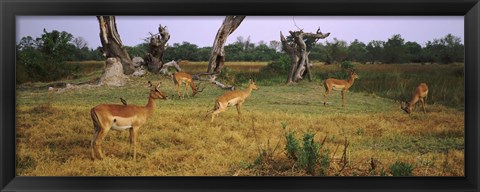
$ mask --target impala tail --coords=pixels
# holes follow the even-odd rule
[[[91,141],[91,159],[94,160],[95,158],[95,151],[97,151],[95,145],[94,147],[95,141],[96,139],[100,130],[99,120],[97,115],[95,111],[95,108],[93,108],[90,110],[91,118],[93,123],[94,131],[93,137]]]

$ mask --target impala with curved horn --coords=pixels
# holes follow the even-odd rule
[[[91,156],[92,160],[97,156],[101,159],[105,158],[101,148],[102,142],[110,129],[121,131],[126,130],[130,130],[130,150],[133,150],[133,160],[136,161],[136,137],[139,129],[153,113],[156,106],[155,99],[166,99],[169,97],[159,90],[160,83],[155,88],[149,80],[147,85],[151,88],[146,106],[127,105],[109,104],[101,104],[94,107],[90,110],[91,117],[93,122],[94,130],[94,134],[91,143]]]
[[[325,93],[324,94],[324,106],[326,106],[326,99],[328,94],[333,90],[341,91],[342,99],[342,107],[345,107],[345,95],[348,90],[354,83],[355,79],[358,79],[359,77],[355,71],[351,70],[349,70],[349,79],[347,80],[342,80],[331,78],[326,79],[324,82]]]

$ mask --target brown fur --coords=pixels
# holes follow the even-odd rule
[[[426,113],[426,108],[425,110],[426,103],[425,103],[428,93],[428,87],[426,83],[420,83],[415,89],[412,94],[412,98],[410,102],[408,102],[408,106],[406,102],[402,102],[401,107],[406,113],[411,113],[411,112],[414,108],[416,103],[419,101],[421,101],[423,112]]]
[[[258,88],[255,84],[255,82],[251,80],[247,88],[243,90],[236,90],[227,92],[217,98],[215,102],[215,106],[211,113],[212,113],[212,117],[211,122],[213,122],[215,115],[217,115],[222,112],[226,110],[228,106],[236,105],[238,115],[241,115],[241,107],[246,98],[250,95],[252,90],[257,90]]]
[[[119,126],[126,127],[130,126],[129,131],[130,129],[130,139],[131,147],[133,150],[133,159],[136,160],[136,150],[135,146],[136,142],[135,138],[140,127],[145,123],[147,119],[153,112],[156,106],[155,99],[167,99],[166,95],[158,90],[158,86],[151,89],[146,106],[127,105],[107,104],[101,104],[93,107],[90,111],[95,131],[91,143],[91,158],[94,159],[97,155],[100,159],[104,159],[104,155],[101,149],[101,145],[105,137],[114,124]],[[152,87],[151,83],[148,84]]]
[[[345,107],[345,95],[348,90],[353,84],[355,80],[356,79],[360,77],[353,71],[352,72],[351,70],[350,75],[348,80],[342,80],[331,78],[325,80],[324,83],[325,92],[324,95],[324,106],[326,106],[326,99],[329,93],[337,86],[344,86],[338,88],[341,89],[342,101],[342,107]]]
[[[193,80],[191,75],[185,72],[179,71],[181,72],[178,72],[173,75],[173,79],[179,98],[181,98],[183,99],[185,94],[187,91],[187,84],[190,85],[190,86],[192,90],[192,96],[196,95],[198,92],[197,86],[195,84]],[[185,84],[185,89],[182,95],[180,93],[180,86],[183,84]],[[187,97],[189,97],[188,95],[187,93]]]

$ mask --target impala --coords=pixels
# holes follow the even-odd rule
[[[198,92],[202,92],[203,90],[198,91],[198,87],[195,84],[192,78],[192,75],[189,74],[181,71],[176,73],[173,76],[173,80],[175,84],[176,88],[179,98],[181,98],[183,99],[185,94],[187,91],[187,84],[189,84],[193,92],[192,97],[196,95]],[[182,97],[180,93],[180,86],[183,84],[185,84],[185,89],[182,95]],[[188,97],[188,94],[187,95]]]
[[[215,106],[213,110],[211,111],[212,115],[211,123],[212,122],[213,122],[215,116],[224,111],[228,108],[227,107],[235,105],[239,116],[241,115],[241,112],[240,112],[242,104],[244,103],[246,98],[250,95],[252,90],[256,90],[258,89],[255,83],[255,81],[251,80],[250,80],[247,88],[243,90],[239,90],[229,91],[218,97],[215,102]],[[208,115],[210,112],[206,114]]]
[[[420,83],[413,92],[411,101],[407,104],[407,102],[403,101],[401,105],[401,109],[403,109],[406,113],[410,114],[412,109],[414,108],[416,103],[420,100],[422,105],[423,111],[425,114],[426,112],[425,105],[426,105],[425,101],[428,94],[428,87],[426,83]]]
[[[133,160],[136,161],[136,137],[139,129],[146,121],[148,117],[152,115],[156,106],[155,99],[167,99],[166,94],[162,93],[159,89],[160,84],[154,87],[150,81],[147,82],[151,90],[149,94],[148,103],[144,106],[129,105],[107,104],[101,104],[94,107],[90,110],[91,117],[93,122],[94,130],[94,134],[91,143],[91,157],[93,161],[97,155],[101,159],[105,158],[101,148],[102,142],[110,129],[121,131],[129,129],[130,133],[130,150],[133,150]]]
[[[328,94],[333,90],[341,91],[342,99],[342,106],[345,107],[345,95],[348,90],[353,84],[355,80],[359,78],[355,71],[350,71],[349,78],[348,80],[342,80],[331,78],[326,79],[324,82],[325,93],[324,94],[324,106],[326,106],[326,99]]]

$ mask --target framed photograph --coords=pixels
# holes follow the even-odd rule
[[[477,0],[459,2],[452,0],[410,2],[397,0],[382,2],[358,1],[266,1],[262,2],[238,1],[133,1],[89,2],[73,1],[29,1],[1,2],[1,70],[0,191],[212,191],[258,190],[273,191],[479,191],[478,75],[480,35],[479,28],[480,6]]]

